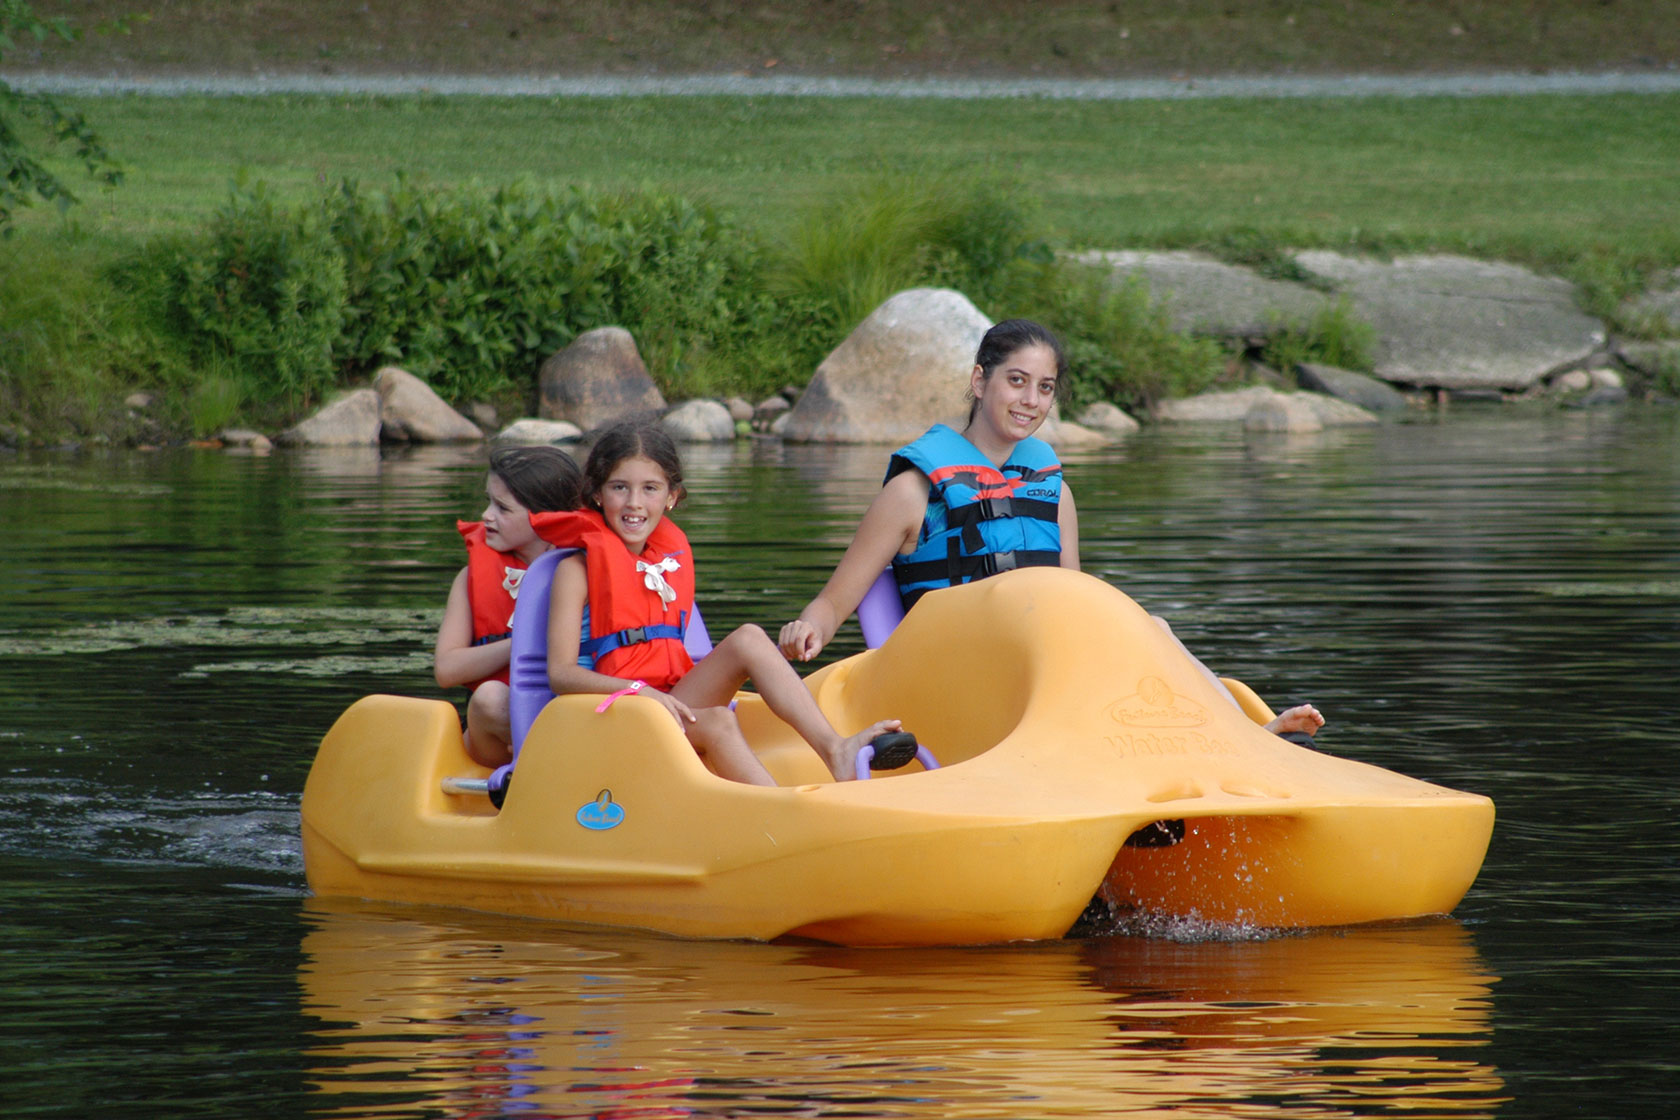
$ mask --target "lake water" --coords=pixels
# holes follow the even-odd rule
[[[1680,411],[1536,412],[1462,408],[1441,419],[1263,440],[1222,429],[1148,432],[1122,447],[1067,457],[1082,516],[1086,565],[1162,615],[1206,662],[1279,703],[1310,699],[1330,716],[1322,748],[1494,798],[1500,814],[1483,874],[1453,918],[1296,936],[1204,928],[992,948],[898,951],[701,942],[446,911],[312,900],[303,884],[297,806],[315,744],[342,707],[372,690],[438,695],[428,668],[432,633],[459,551],[451,521],[481,509],[482,451],[31,453],[0,457],[0,901],[6,1116],[845,1117],[1668,1117],[1680,1086]],[[692,499],[680,513],[700,557],[702,598],[715,632],[749,620],[779,625],[819,587],[880,479],[885,451],[751,444],[689,453]]]

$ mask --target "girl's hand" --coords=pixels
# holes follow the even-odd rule
[[[810,623],[802,619],[798,619],[785,625],[780,632],[778,642],[781,653],[791,661],[808,661],[821,652],[825,644],[818,630]]]
[[[696,722],[697,718],[691,709],[679,699],[668,693],[649,687],[640,690],[639,695],[656,700],[669,712],[686,734],[686,725]]]

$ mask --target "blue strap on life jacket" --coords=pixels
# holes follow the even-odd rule
[[[590,639],[580,643],[580,656],[586,656],[595,661],[615,650],[629,646],[662,639],[684,640],[688,616],[685,612],[676,624],[663,623],[625,629]]]

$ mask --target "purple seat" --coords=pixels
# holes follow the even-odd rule
[[[892,570],[889,566],[874,582],[865,594],[856,611],[866,646],[871,649],[880,647],[904,616],[903,602]]]

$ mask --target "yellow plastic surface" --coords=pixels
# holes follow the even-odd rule
[[[372,695],[355,703],[326,735],[303,794],[303,846],[309,884],[317,894],[436,904],[712,937],[769,939],[789,934],[854,945],[961,944],[1061,936],[1099,890],[1115,903],[1183,917],[1275,927],[1338,925],[1450,912],[1475,880],[1492,830],[1491,801],[1296,746],[1264,731],[1265,705],[1237,684],[1245,715],[1217,693],[1163,631],[1122,592],[1081,573],[1042,567],[928,594],[884,646],[822,669],[807,682],[836,727],[849,731],[880,718],[901,717],[943,764],[929,773],[916,764],[866,782],[833,783],[814,754],[752,694],[740,697],[742,725],[781,788],[753,788],[711,776],[656,701],[630,696],[597,715],[594,696],[555,699],[533,725],[505,806],[498,814],[482,796],[443,794],[443,777],[483,775],[464,755],[454,709],[445,702]],[[1185,839],[1169,847],[1123,848],[1125,838],[1160,819],[1185,820]]]

